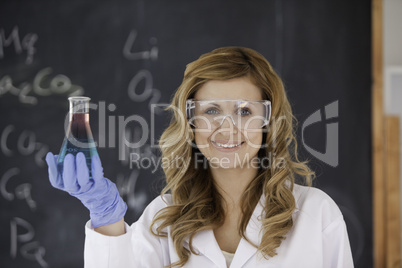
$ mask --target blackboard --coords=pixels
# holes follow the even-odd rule
[[[64,135],[64,119],[68,110],[67,97],[73,95],[89,96],[96,108],[90,111],[91,125],[107,177],[116,183],[129,206],[125,221],[131,223],[137,219],[146,205],[157,195],[163,184],[163,173],[152,162],[147,169],[130,168],[129,161],[118,160],[134,152],[144,158],[158,160],[158,151],[153,145],[169,122],[169,114],[159,109],[153,116],[150,111],[151,104],[166,105],[181,81],[186,64],[217,47],[233,45],[249,47],[261,52],[271,63],[284,80],[294,113],[299,121],[298,134],[300,160],[310,159],[310,166],[318,173],[315,185],[328,193],[339,205],[346,220],[356,267],[372,267],[372,244],[371,111],[371,90],[370,1],[333,1],[329,0],[283,1],[239,1],[165,1],[161,0],[143,1],[77,1],[25,1],[7,0],[0,3],[0,134],[1,138],[0,167],[0,267],[83,267],[84,224],[90,216],[78,200],[61,191],[52,188],[48,180],[44,156],[48,150],[58,154]],[[136,115],[141,116],[149,126],[146,144],[136,151],[125,150],[118,141],[123,131],[135,142],[145,133],[140,124],[132,119],[122,131],[118,126],[120,121]],[[330,155],[326,154],[326,143],[332,145]]]

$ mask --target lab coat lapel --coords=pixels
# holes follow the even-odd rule
[[[264,196],[262,195],[259,202],[257,204],[246,228],[245,236],[253,243],[258,246],[261,241],[260,233],[261,227],[261,214],[263,210]],[[255,247],[243,238],[242,238],[239,244],[231,264],[230,268],[239,268],[243,266],[251,257],[257,253],[257,248]]]
[[[214,234],[212,230],[206,230],[198,233],[194,235],[193,240],[193,246],[199,253],[203,255],[209,259],[219,267],[223,267],[222,268],[226,267],[226,261],[216,240]],[[189,239],[187,239],[187,242],[189,242]]]
[[[263,210],[265,202],[265,197],[266,196],[262,195],[254,211],[246,228],[246,232],[245,234],[248,239],[253,243],[258,246],[261,242],[261,238],[262,232],[261,234],[262,226],[261,219],[264,217]],[[230,268],[239,268],[243,267],[248,260],[258,252],[256,247],[252,245],[243,238],[242,238],[237,249],[231,264]],[[296,207],[294,211],[293,210],[293,215],[297,214],[300,211],[299,208],[300,207],[297,198],[296,201]],[[264,258],[262,255],[259,257]]]
[[[193,247],[209,259],[219,267],[226,267],[226,262],[224,257],[214,235],[213,230],[206,230],[198,233],[194,235],[193,240]],[[260,201],[258,202],[246,228],[246,232],[245,233],[247,238],[256,245],[259,245],[261,240],[260,234],[261,226],[261,214],[263,210],[264,197],[262,194]],[[239,268],[243,266],[253,255],[257,253],[257,248],[252,245],[243,238],[242,237],[239,244],[230,267],[233,268]],[[189,243],[189,239],[187,237],[186,242]]]
[[[193,246],[202,254],[212,261],[219,267],[226,267],[226,262],[212,230],[206,230],[196,234],[193,239]],[[263,213],[263,209],[265,202],[265,197],[263,193],[255,208],[247,226],[245,234],[248,239],[255,245],[260,245],[261,241],[261,231],[262,227],[261,220],[264,216]],[[241,268],[252,257],[257,253],[257,248],[248,242],[242,237],[233,259],[230,268]],[[299,213],[299,206],[297,198],[296,201],[296,207],[293,214]],[[187,237],[186,241],[188,244],[189,240]]]

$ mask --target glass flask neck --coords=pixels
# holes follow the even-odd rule
[[[89,103],[91,99],[88,97],[79,96],[75,97],[70,97],[68,98],[70,105],[70,113],[88,113],[89,111]]]
[[[87,114],[88,116],[89,110],[89,106],[90,98],[88,97],[80,96],[76,96],[74,97],[70,97],[68,98],[70,106],[70,122],[75,116],[73,115],[80,114]]]

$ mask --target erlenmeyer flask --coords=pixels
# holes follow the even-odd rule
[[[86,158],[86,162],[90,173],[89,174],[91,178],[91,160],[93,156],[98,154],[91,130],[89,122],[89,104],[90,98],[81,96],[77,96],[75,97],[70,97],[68,98],[70,106],[69,113],[69,123],[65,133],[65,137],[57,160],[58,169],[61,175],[63,172],[63,164],[65,156],[69,153],[73,154],[74,156],[78,154],[78,152],[83,152]]]

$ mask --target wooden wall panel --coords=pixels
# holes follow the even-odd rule
[[[385,198],[386,202],[386,246],[386,268],[397,268],[401,267],[400,244],[400,175],[400,149],[399,116],[386,116],[385,125],[386,132],[385,141],[386,157],[385,155],[386,178],[385,182],[386,186]]]
[[[385,198],[384,193],[385,189],[384,180],[384,165],[383,161],[384,157],[384,131],[383,87],[383,48],[382,11],[382,0],[372,0],[372,74],[373,78],[372,91],[372,148],[373,200],[373,227],[374,237],[373,241],[374,249],[374,268],[381,268],[386,267],[385,250],[385,217]]]

